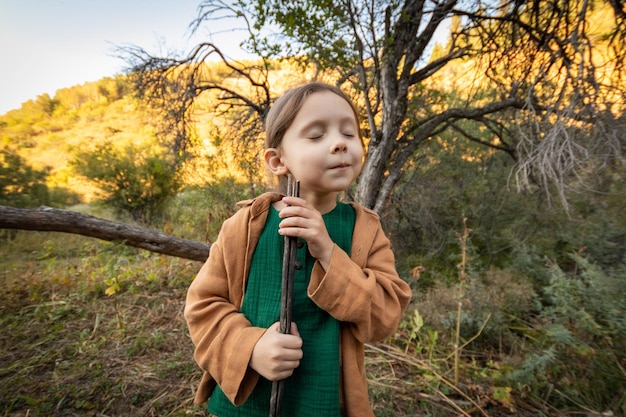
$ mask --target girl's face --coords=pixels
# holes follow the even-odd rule
[[[274,172],[280,175],[291,173],[295,180],[300,180],[300,187],[304,191],[322,194],[342,191],[348,188],[360,173],[363,161],[363,148],[359,135],[357,123],[351,106],[341,97],[330,91],[321,91],[312,94],[305,99],[299,112],[285,133],[280,148],[276,150],[278,166],[284,170]]]

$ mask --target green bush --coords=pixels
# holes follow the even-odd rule
[[[178,236],[205,242],[210,242],[215,240],[224,220],[233,215],[237,208],[235,203],[253,196],[254,191],[246,184],[241,183],[232,178],[223,178],[201,187],[188,187],[177,194],[175,198],[171,199],[163,216],[163,229]]]
[[[6,148],[0,150],[0,204],[16,207],[33,207],[49,204],[49,199],[48,188],[46,184],[46,178],[48,174],[48,169],[38,170],[31,167],[16,153]]]
[[[458,301],[462,302],[461,327],[461,339],[465,341],[479,335],[471,344],[470,350],[510,352],[518,350],[520,341],[515,318],[529,315],[533,308],[536,295],[531,284],[522,277],[511,271],[492,268],[479,276],[468,279],[464,284],[463,295],[459,298],[459,283],[451,286],[440,280],[422,294],[416,294],[415,307],[424,318],[424,323],[442,335],[442,340],[450,342],[456,326]]]
[[[549,265],[550,283],[543,289],[545,305],[536,324],[537,335],[534,339],[534,352],[528,355],[518,368],[507,376],[517,387],[526,389],[538,398],[549,399],[550,404],[559,407],[570,407],[574,409],[582,405],[586,408],[600,411],[611,410],[625,411],[623,392],[616,388],[626,386],[626,374],[622,365],[626,360],[626,317],[623,312],[626,301],[626,275],[624,269],[605,272],[581,257],[572,254],[571,258],[577,267],[575,273],[566,273],[556,264]]]
[[[149,223],[156,222],[162,215],[167,201],[175,195],[178,189],[179,185],[176,169],[159,150],[157,146],[148,146],[128,145],[120,149],[116,149],[109,144],[98,145],[93,151],[77,151],[72,162],[75,171],[94,182],[101,189],[103,201],[120,212],[129,213],[134,220]]]

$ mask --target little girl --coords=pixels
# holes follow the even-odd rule
[[[206,262],[189,288],[185,308],[185,316],[195,348],[195,359],[204,372],[195,403],[204,403],[210,397],[208,412],[220,417],[249,416],[268,417],[272,382],[285,379],[282,413],[284,417],[372,417],[364,363],[364,343],[383,340],[394,332],[411,295],[410,287],[396,274],[394,257],[377,215],[359,205],[338,202],[338,196],[359,176],[364,156],[357,111],[347,96],[339,88],[314,82],[289,90],[279,99],[268,113],[265,124],[266,138],[265,163],[282,185],[288,173],[300,182],[300,197],[288,197],[278,193],[265,193],[254,199],[240,203],[242,208],[224,224]],[[294,283],[293,322],[289,335],[279,332],[284,235],[298,238],[297,263]]]

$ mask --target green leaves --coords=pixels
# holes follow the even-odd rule
[[[179,186],[176,169],[168,164],[165,156],[160,153],[157,147],[146,146],[143,150],[140,146],[130,144],[120,149],[113,148],[110,144],[105,143],[97,146],[93,151],[77,151],[72,165],[77,173],[86,177],[93,181],[100,189],[106,202],[118,210],[129,213],[135,220],[146,222],[154,221],[161,213],[165,202],[177,192]]]
[[[44,169],[38,170],[28,165],[21,156],[9,149],[0,149],[0,204],[16,207],[33,207],[48,204],[49,199],[46,178],[48,174],[48,169]]]

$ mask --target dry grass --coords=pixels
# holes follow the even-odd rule
[[[203,415],[202,409],[192,404],[193,393],[199,374],[192,358],[192,348],[182,316],[185,289],[197,267],[196,263],[149,255],[131,250],[72,236],[63,239],[47,234],[33,233],[4,244],[0,322],[2,329],[0,333],[0,385],[0,409],[3,416],[129,416],[176,416]],[[123,291],[113,296],[104,295],[106,274],[113,270],[124,276]],[[118,259],[111,264],[112,256]]]
[[[0,284],[3,290],[0,295],[0,416],[204,416],[204,409],[191,403],[200,375],[192,356],[193,349],[182,315],[185,291],[200,265],[193,262],[155,255],[82,237],[20,231],[14,239],[0,242]],[[437,416],[511,416],[511,407],[501,400],[494,400],[494,387],[473,381],[473,366],[466,366],[463,381],[457,385],[450,383],[450,369],[445,358],[422,360],[423,352],[407,341],[405,325],[397,335],[386,343],[366,346],[366,365],[375,412],[378,417]],[[120,285],[120,292],[111,296],[104,295],[113,277]]]
[[[2,342],[7,347],[0,362],[3,384],[6,388],[0,396],[0,402],[7,415],[157,415],[163,416],[188,415],[195,410],[190,403],[195,367],[191,360],[191,349],[180,320],[180,304],[171,292],[163,292],[152,297],[122,296],[119,304],[125,318],[126,331],[118,329],[112,299],[79,300],[67,299],[24,307],[17,311],[12,324],[5,322]]]

